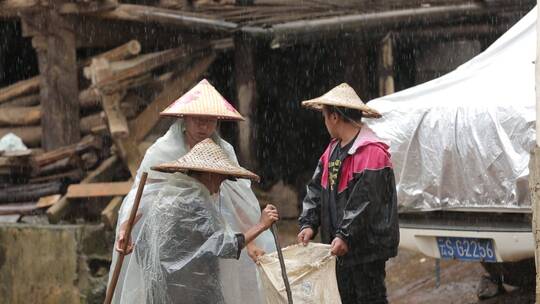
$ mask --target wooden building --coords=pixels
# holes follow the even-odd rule
[[[483,50],[536,4],[531,0],[393,0],[383,1],[361,0],[313,0],[297,1],[275,0],[180,0],[142,1],[90,0],[74,1],[52,0],[0,0],[0,86],[0,136],[9,132],[17,134],[37,155],[46,154],[79,143],[85,135],[104,136],[115,144],[108,151],[97,156],[96,167],[108,158],[118,156],[133,175],[149,142],[165,128],[159,124],[158,112],[203,77],[207,77],[239,110],[247,119],[242,124],[222,124],[222,132],[236,147],[242,163],[263,175],[263,189],[281,180],[299,190],[308,179],[328,138],[318,114],[300,109],[300,101],[323,93],[341,82],[349,82],[365,101],[429,80],[450,71]],[[93,182],[86,170],[72,182]],[[33,178],[42,176],[33,169]],[[6,160],[8,168],[17,167]]]

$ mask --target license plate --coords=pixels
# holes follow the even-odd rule
[[[463,238],[455,237],[437,237],[437,244],[439,249],[440,255],[442,259],[455,259],[469,261],[496,262],[496,256],[492,239]]]

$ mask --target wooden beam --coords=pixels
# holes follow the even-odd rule
[[[380,43],[378,54],[378,80],[379,96],[384,96],[395,92],[394,81],[394,40],[391,33],[384,37]]]
[[[134,77],[146,74],[156,68],[175,61],[192,54],[193,50],[189,50],[182,47],[139,56],[137,58],[120,62],[111,63],[110,70],[111,68],[111,74],[103,77],[96,81],[93,81],[93,87],[101,87],[112,82],[119,82]],[[95,75],[97,73],[90,68],[85,70],[85,75]]]
[[[12,99],[20,96],[39,92],[40,83],[41,79],[39,76],[35,76],[26,80],[20,81],[6,87],[0,89],[0,104],[4,103]]]
[[[436,23],[443,23],[456,18],[460,18],[487,15],[488,11],[483,3],[477,2],[462,4],[454,4],[402,9],[356,14],[351,14],[342,16],[316,19],[310,20],[303,20],[277,24],[267,29],[259,27],[243,27],[241,31],[252,37],[265,40],[270,41],[270,47],[277,48],[307,42],[314,40],[337,38],[339,34],[349,33],[365,32],[369,30],[384,27],[388,30],[393,29],[400,29],[406,25],[418,25]]]
[[[123,196],[115,196],[108,204],[101,214],[101,219],[105,226],[107,228],[111,230],[115,228],[116,227],[116,223],[118,219],[118,212],[122,204],[123,200]]]
[[[75,37],[71,23],[53,10],[49,10],[44,13],[45,17],[45,22],[39,30],[40,35],[33,38],[33,45],[37,52],[41,79],[40,88],[41,104],[43,112],[41,123],[42,128],[47,131],[42,133],[42,148],[48,150],[78,142],[80,138],[78,88],[78,81]]]
[[[201,15],[197,16],[184,12],[176,10],[159,8],[141,5],[125,4],[121,4],[115,9],[106,13],[95,14],[95,16],[108,19],[132,21],[144,23],[156,23],[173,26],[185,29],[191,32],[204,32],[229,33],[237,28],[237,24],[221,20],[217,20],[212,17]]]
[[[35,125],[39,124],[42,115],[41,111],[41,107],[37,106],[33,107],[13,107],[5,108],[0,110],[0,126],[12,126],[31,125]]]
[[[184,93],[196,83],[208,69],[214,61],[216,57],[213,53],[198,60],[182,74],[178,77],[167,82],[164,86],[163,90],[146,108],[142,113],[129,123],[130,127],[130,131],[133,136],[134,140],[138,142],[144,139],[156,124],[160,118],[159,113],[163,110],[176,99]]]
[[[40,197],[59,193],[62,191],[63,185],[60,181],[55,181],[51,182],[38,184],[30,184],[11,186],[2,188],[2,191],[0,191],[0,202],[29,202],[33,201],[36,202]]]
[[[11,107],[26,107],[35,106],[39,105],[40,102],[40,98],[39,93],[35,92],[38,94],[31,94],[13,98],[6,101],[2,103],[0,103],[0,108]]]
[[[254,133],[256,130],[256,121],[255,112],[257,100],[256,75],[256,50],[255,46],[241,36],[237,36],[235,43],[235,75],[238,109],[246,120],[238,124],[238,132],[239,158],[243,166],[251,170],[256,170],[256,144],[254,138]]]
[[[91,149],[101,150],[103,144],[100,138],[91,135],[85,137],[78,143],[56,149],[52,151],[47,152],[37,156],[34,159],[37,166],[41,167],[54,162],[61,159],[68,158],[77,153],[82,153]]]
[[[82,180],[80,184],[92,183],[97,182],[104,182],[111,179],[114,173],[118,168],[118,164],[119,164],[117,156],[112,156],[104,161],[93,171],[86,177]],[[56,203],[47,210],[47,215],[50,223],[56,224],[69,210],[69,200],[64,196]]]
[[[131,188],[133,183],[130,181],[125,182],[119,182],[97,183],[75,184],[70,185],[65,196],[69,199],[78,198],[105,197],[110,196],[127,195]]]

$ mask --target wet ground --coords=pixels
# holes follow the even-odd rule
[[[389,302],[393,304],[405,304],[430,303],[447,304],[462,303],[495,304],[534,303],[534,296],[533,291],[525,291],[505,284],[506,293],[487,300],[480,301],[475,294],[482,275],[487,274],[480,263],[451,261],[440,261],[440,277],[439,286],[437,286],[436,269],[436,261],[421,254],[402,249],[400,249],[398,256],[387,263],[387,278],[386,282]],[[278,226],[280,238],[283,247],[296,242],[297,225],[293,219],[289,221],[280,221]]]

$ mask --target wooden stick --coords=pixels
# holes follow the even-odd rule
[[[135,199],[134,204],[131,210],[126,229],[126,236],[130,236],[133,225],[138,208],[146,181],[147,177],[147,172],[143,172],[141,178],[137,191]],[[117,283],[123,262],[125,255],[120,253],[114,270],[110,285],[108,287],[104,304],[110,304],[112,300]],[[125,252],[128,246],[128,242],[124,242],[122,250]]]
[[[293,302],[292,293],[287,274],[284,260],[278,236],[277,228],[275,223],[272,223],[271,227],[271,231],[273,235],[280,264],[281,272],[285,287],[287,296],[288,304],[293,304]]]

